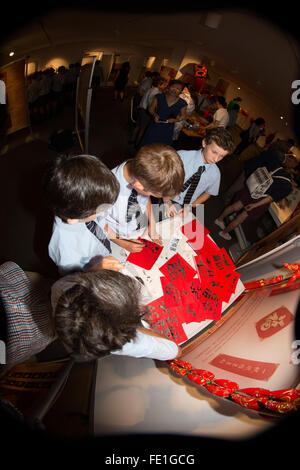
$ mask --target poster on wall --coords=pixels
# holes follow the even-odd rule
[[[160,72],[160,76],[168,80],[168,81],[171,80],[175,79],[175,78],[177,74],[177,70],[174,69],[174,68],[166,66],[161,66]]]
[[[8,125],[7,134],[10,134],[22,129],[30,126],[26,95],[25,82],[25,59],[22,59],[11,63],[0,68],[0,79],[4,81],[6,88],[6,100],[8,116]]]

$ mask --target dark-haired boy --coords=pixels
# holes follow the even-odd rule
[[[105,268],[117,270],[123,268],[118,260],[111,256],[111,243],[104,228],[105,222],[104,213],[107,208],[114,204],[119,194],[119,183],[111,171],[96,157],[88,155],[77,155],[75,156],[58,156],[46,172],[44,183],[44,194],[49,206],[55,214],[52,236],[48,248],[50,258],[55,262],[61,275],[80,270]]]

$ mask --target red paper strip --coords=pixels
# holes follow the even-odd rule
[[[221,250],[220,249],[217,244],[206,235],[205,234],[203,245],[202,247],[194,248],[192,247],[197,254],[204,254],[213,253],[217,253]]]
[[[128,257],[127,256],[127,261],[138,266],[143,268],[147,270],[150,270],[156,261],[164,247],[160,245],[146,239],[138,238],[138,240],[142,241],[144,245],[143,249],[139,252],[134,253],[130,253]]]
[[[266,381],[271,377],[277,368],[279,364],[256,361],[246,359],[227,355],[228,354],[220,354],[209,363],[221,369],[229,371],[238,375],[244,376],[258,380]]]
[[[199,220],[195,218],[190,222],[182,226],[181,229],[182,233],[186,236],[188,240],[188,244],[190,245],[192,249],[197,250],[201,250],[203,247],[205,239],[205,237],[209,232],[199,221]]]
[[[163,275],[172,280],[180,279],[187,280],[193,278],[197,273],[197,271],[180,255],[177,253],[169,259],[164,265],[159,268]]]
[[[285,306],[282,306],[265,316],[255,324],[256,328],[259,337],[263,339],[271,336],[279,331],[289,324],[294,318],[292,314]]]

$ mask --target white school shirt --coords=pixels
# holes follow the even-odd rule
[[[211,164],[204,163],[202,153],[202,149],[198,150],[182,150],[176,151],[182,160],[185,172],[185,182],[198,170],[199,166],[204,166],[205,169],[201,176],[200,180],[196,188],[190,203],[192,203],[204,192],[214,196],[218,195],[219,191],[220,181],[220,171],[217,165],[213,163]],[[175,197],[174,196],[173,201],[183,204],[184,199],[185,195],[188,190],[188,187],[184,192],[180,193]]]
[[[222,127],[226,128],[229,122],[229,115],[228,111],[224,108],[220,108],[214,113],[213,118],[213,120],[219,122],[218,127]]]
[[[111,354],[129,356],[138,358],[142,357],[164,361],[173,359],[178,355],[178,348],[176,343],[166,338],[162,338],[151,336],[137,330],[137,334],[134,339],[127,343],[119,350],[111,351]],[[51,300],[53,315],[58,301],[58,300],[62,294],[73,286],[75,282],[74,275],[69,275],[60,279],[53,284],[51,290]],[[142,319],[142,323],[144,327],[149,329],[149,324]],[[120,271],[126,275],[132,275],[125,270]],[[68,350],[67,345],[66,348]]]
[[[120,191],[117,200],[110,210],[107,212],[106,221],[110,228],[116,233],[124,238],[128,238],[137,228],[137,221],[134,215],[129,223],[126,220],[128,200],[132,190],[133,189],[130,183],[125,180],[123,172],[125,166],[127,162],[123,162],[122,164],[114,168],[112,171],[116,177],[120,184]],[[137,201],[143,214],[146,212],[149,199],[149,196],[145,196],[138,193],[137,196]]]
[[[138,107],[147,110],[149,105],[152,100],[153,97],[157,95],[160,91],[158,87],[153,87],[149,89],[143,96]]]
[[[86,226],[84,222],[79,222],[75,224],[68,224],[64,222],[58,217],[56,215],[54,222],[52,236],[48,248],[48,252],[50,257],[57,266],[60,274],[63,275],[76,271],[81,271],[90,260],[96,256],[101,256],[103,257],[111,255],[107,249]],[[105,217],[98,217],[94,220],[102,229],[106,233],[104,229],[105,223]]]

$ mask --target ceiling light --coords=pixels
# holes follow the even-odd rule
[[[283,120],[285,118],[282,116],[280,116],[280,119]]]
[[[14,56],[14,51],[11,51],[9,54],[10,57]]]

